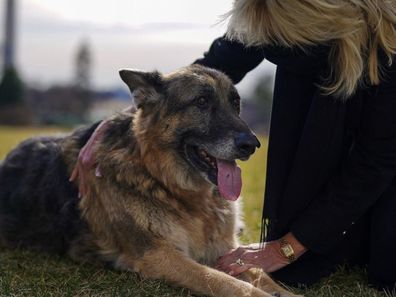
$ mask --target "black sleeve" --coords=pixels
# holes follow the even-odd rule
[[[262,62],[264,58],[264,53],[261,47],[247,47],[243,44],[236,41],[232,41],[228,40],[224,37],[220,37],[213,42],[208,51],[204,53],[204,57],[195,61],[194,64],[198,64],[219,70],[228,75],[235,84],[241,81],[244,76]]]
[[[292,224],[291,231],[301,243],[314,252],[325,254],[331,251],[334,246],[342,240],[344,232],[375,203],[388,188],[396,176],[396,68],[394,64],[386,76],[386,80],[377,87],[372,87],[363,100],[361,121],[359,125],[359,131],[355,142],[343,167],[331,180],[324,191]]]

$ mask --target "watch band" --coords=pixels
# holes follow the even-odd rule
[[[291,243],[287,242],[284,238],[282,238],[277,241],[280,243],[280,250],[284,257],[288,259],[290,263],[295,261],[296,259],[295,253],[293,247],[289,244]]]

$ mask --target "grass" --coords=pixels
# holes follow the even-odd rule
[[[170,287],[161,281],[143,280],[137,275],[132,273],[115,271],[86,265],[76,264],[65,258],[35,253],[23,250],[17,250],[13,251],[0,249],[0,296],[110,296],[163,297],[193,296],[187,289]],[[243,243],[259,241],[261,210],[262,212],[267,147],[268,143],[266,138],[261,138],[262,146],[254,156],[247,162],[240,162],[243,175],[243,194],[246,231],[242,238]],[[340,268],[336,273],[312,288],[306,289],[297,289],[298,292],[308,297],[396,297],[396,295],[381,293],[368,287],[366,272],[359,270]],[[4,158],[7,152],[17,145],[22,140],[33,135],[65,132],[55,128],[13,128],[0,126],[0,160]]]

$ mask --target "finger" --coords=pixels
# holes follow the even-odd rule
[[[224,269],[230,265],[234,263],[239,259],[241,255],[237,254],[233,255],[229,255],[225,257],[224,257],[216,264],[222,269]]]
[[[236,276],[254,267],[254,265],[250,264],[246,264],[241,266],[241,265],[236,264],[232,264],[227,268],[229,268],[227,272],[228,274],[232,276]]]
[[[265,251],[259,250],[261,251],[250,251],[249,253],[245,253],[244,258],[244,260],[249,260],[248,262],[256,261],[260,256],[262,258],[266,256]]]
[[[228,265],[234,262],[243,254],[245,250],[242,248],[239,248],[232,250],[226,254],[219,258],[218,262],[217,260],[217,265]]]
[[[228,257],[228,259],[220,264],[219,265],[219,269],[227,272],[231,269],[229,268],[235,266],[233,265],[241,266],[241,264],[245,265],[246,264],[254,264],[252,263],[248,263],[244,262],[245,258],[244,258],[246,254],[238,255],[236,253],[236,255],[231,258],[232,257]]]
[[[225,255],[229,255],[238,253],[242,253],[246,250],[241,246],[239,247],[228,251]]]

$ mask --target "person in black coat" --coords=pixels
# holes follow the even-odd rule
[[[384,0],[313,0],[309,1],[291,0],[237,0],[231,13],[227,35],[214,41],[209,50],[197,63],[223,71],[236,83],[266,58],[277,66],[270,130],[262,240],[264,245],[240,248],[219,259],[218,267],[228,273],[236,275],[252,267],[259,267],[287,285],[310,285],[334,271],[337,265],[343,263],[368,265],[369,282],[379,288],[394,289],[396,282],[396,257],[392,256],[396,248],[396,19],[396,2]],[[101,133],[100,127],[88,143],[85,156],[92,161],[93,145]]]
[[[222,70],[238,83],[250,68],[254,68],[265,58],[277,66],[270,130],[265,201],[263,216],[264,240],[278,244],[277,240],[291,232],[298,241],[291,247],[297,252],[302,244],[301,258],[292,263],[281,253],[279,262],[266,258],[266,249],[240,249],[224,257],[219,263],[224,271],[236,274],[255,266],[261,267],[270,272],[277,270],[277,265],[291,264],[271,275],[289,285],[305,284],[310,285],[334,271],[335,266],[345,260],[353,264],[369,264],[369,275],[371,283],[383,288],[394,288],[396,280],[396,260],[392,256],[396,248],[396,63],[385,69],[386,80],[377,86],[359,88],[356,93],[345,101],[321,94],[315,83],[319,72],[327,66],[326,54],[328,50],[324,47],[313,48],[306,52],[280,48],[249,48],[240,43],[221,37],[214,42],[204,58],[195,62]],[[237,265],[239,258],[246,265]]]
[[[260,267],[275,278],[289,285],[310,285],[333,272],[338,264],[368,265],[369,282],[379,288],[396,289],[396,259],[393,255],[396,249],[396,2],[376,1],[362,1],[361,7],[348,7],[348,1],[333,1],[333,8],[320,6],[330,1],[311,1],[310,5],[301,1],[267,1],[245,0],[235,2],[227,35],[214,41],[208,52],[195,63],[223,70],[236,84],[265,58],[277,66],[270,130],[262,239],[266,243],[258,248],[240,248],[224,256],[219,262],[219,267],[234,276],[252,267]],[[370,21],[380,26],[387,27],[382,23],[372,21],[383,16],[391,29],[382,31],[390,43],[374,43],[363,35],[369,31],[378,42],[381,29],[371,27]],[[345,20],[352,16],[365,22],[347,27]],[[319,39],[321,27],[327,20],[327,28]],[[362,30],[342,36],[348,29]],[[314,27],[313,32],[306,28],[308,22]],[[306,29],[308,36],[299,36]],[[346,44],[358,51],[353,53]],[[374,7],[374,2],[384,7]],[[387,11],[380,11],[388,4]],[[306,19],[297,20],[302,14]],[[336,2],[341,6],[337,10]]]

